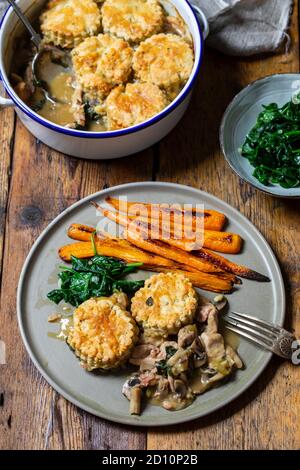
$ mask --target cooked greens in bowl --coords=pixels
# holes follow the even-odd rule
[[[286,189],[292,188],[300,186],[300,92],[284,105],[280,107],[275,103],[263,106],[263,110],[258,116],[257,121],[255,125],[248,134],[244,143],[241,149],[241,155],[249,160],[249,161],[255,169],[252,175],[264,185],[268,186],[272,184],[277,184]]]

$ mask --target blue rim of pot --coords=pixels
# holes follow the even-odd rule
[[[124,129],[115,131],[95,132],[68,129],[50,122],[31,110],[16,94],[10,91],[11,85],[8,83],[0,67],[0,78],[3,82],[6,92],[16,105],[23,112],[32,119],[38,123],[56,132],[73,137],[86,138],[92,138],[96,139],[103,138],[113,138],[128,135],[137,132],[153,125],[161,120],[171,113],[176,108],[181,104],[191,91],[198,76],[203,57],[204,41],[202,31],[199,20],[196,14],[188,0],[184,0],[193,15],[197,25],[200,38],[200,53],[197,65],[194,71],[190,82],[182,92],[169,106],[149,120],[137,125]],[[0,30],[7,15],[13,7],[9,6],[6,11],[0,23]]]

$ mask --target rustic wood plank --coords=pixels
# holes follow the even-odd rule
[[[63,399],[47,384],[34,367],[23,347],[18,330],[15,312],[15,295],[19,274],[26,256],[32,244],[44,227],[65,208],[82,197],[117,183],[151,179],[152,169],[152,151],[148,150],[133,157],[111,162],[98,162],[84,161],[66,157],[37,142],[18,121],[16,128],[14,155],[7,223],[4,262],[5,275],[2,280],[1,313],[1,337],[5,341],[7,349],[7,366],[2,366],[0,392],[2,396],[0,410],[0,448],[35,449],[107,449],[111,448],[130,449],[143,449],[145,445],[145,432],[126,427],[112,424],[83,412]]]
[[[299,336],[300,327],[296,320],[296,310],[299,305],[299,275],[296,269],[299,264],[299,210],[296,202],[276,200],[258,193],[238,179],[228,168],[219,152],[218,137],[219,120],[230,99],[249,81],[271,73],[299,71],[297,15],[295,10],[292,30],[293,46],[289,54],[237,61],[213,52],[208,52],[191,108],[179,127],[157,147],[127,159],[104,163],[88,162],[67,158],[36,142],[18,122],[17,126],[5,243],[4,272],[1,301],[1,335],[7,344],[8,364],[0,368],[0,448],[99,449],[133,449],[145,447],[145,432],[106,422],[81,411],[60,397],[43,379],[31,363],[22,345],[15,320],[15,292],[20,270],[31,245],[43,228],[60,212],[79,198],[105,187],[130,181],[149,180],[153,174],[159,180],[173,181],[198,187],[215,194],[239,209],[255,223],[272,245],[281,263],[286,281],[288,296],[288,326],[294,326]],[[260,380],[241,398],[216,414],[184,426],[149,432],[148,449],[188,449],[299,448],[300,440],[297,418],[299,414],[298,371],[274,359]],[[0,206],[6,208],[8,185],[9,151],[13,133],[12,121],[7,117],[11,111],[1,112]]]
[[[294,12],[291,30],[292,38],[292,47],[288,54],[266,56],[261,58],[241,60],[232,59],[212,51],[206,51],[205,60],[195,94],[189,111],[177,129],[160,144],[160,164],[157,179],[183,183],[197,187],[216,195],[241,211],[260,229],[273,248],[280,262],[286,283],[288,297],[287,325],[294,328],[300,334],[299,308],[300,304],[299,252],[300,234],[299,202],[275,199],[256,191],[237,177],[226,164],[219,150],[218,132],[220,120],[226,106],[237,92],[249,82],[272,73],[299,72],[298,25],[297,7]],[[298,449],[300,444],[300,431],[297,421],[299,413],[299,387],[300,369],[274,358],[266,370],[249,391],[230,405],[214,414],[198,421],[178,427],[151,431],[148,435],[147,448],[155,449]]]
[[[4,240],[5,223],[7,203],[9,187],[10,174],[11,168],[12,150],[14,138],[14,131],[15,119],[13,110],[8,108],[0,110],[0,147],[1,151],[0,166],[0,278],[1,280],[2,266],[2,259]]]

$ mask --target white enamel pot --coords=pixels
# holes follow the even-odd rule
[[[19,37],[24,29],[11,7],[7,9],[0,27],[0,76],[5,90],[9,98],[0,97],[0,107],[14,106],[19,117],[28,130],[37,138],[49,146],[65,154],[81,158],[98,160],[118,158],[135,153],[153,145],[169,133],[177,124],[187,109],[195,82],[200,68],[203,51],[203,41],[208,33],[208,24],[204,14],[196,7],[192,6],[185,0],[170,0],[187,24],[193,38],[195,58],[195,62],[190,78],[181,92],[171,104],[160,113],[152,118],[138,125],[122,130],[110,132],[91,132],[68,129],[58,125],[40,116],[29,108],[16,94],[9,81],[9,72],[13,57],[15,39]],[[19,0],[18,4],[30,19],[36,19],[46,0]]]

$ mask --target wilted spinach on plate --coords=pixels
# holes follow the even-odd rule
[[[280,108],[276,103],[272,103],[263,107],[263,111],[259,114],[256,124],[249,133],[241,149],[241,156],[246,157],[255,168],[253,175],[256,178],[264,185],[277,184],[286,189],[296,187],[300,185],[300,93],[289,102]]]
[[[136,281],[124,279],[126,275],[134,271],[142,265],[142,263],[136,263],[128,264],[109,257],[96,255],[92,258],[86,259],[79,259],[73,256],[71,267],[63,265],[58,275],[59,281],[59,288],[48,293],[47,298],[58,304],[63,300],[75,307],[92,297],[110,296],[116,291],[122,291],[130,295],[133,294],[144,285],[144,281]]]

